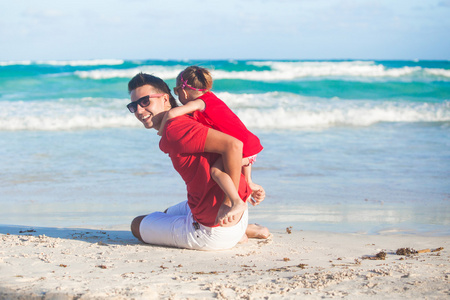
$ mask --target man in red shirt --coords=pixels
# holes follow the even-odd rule
[[[206,127],[189,116],[184,115],[169,120],[162,132],[160,143],[160,149],[170,157],[174,167],[186,183],[188,200],[167,209],[165,213],[157,212],[144,216],[135,217],[131,225],[131,230],[135,237],[146,243],[184,248],[203,250],[218,250],[231,248],[239,242],[248,238],[268,238],[269,232],[267,228],[254,224],[248,225],[248,211],[224,225],[219,225],[217,215],[230,209],[231,202],[211,177],[210,170],[212,164],[221,156],[226,173],[230,176],[241,198],[245,202],[253,194],[241,172],[242,154],[243,144],[239,140],[214,129]],[[128,87],[132,101],[127,107],[145,127],[159,130],[164,114],[173,107],[177,105],[166,83],[159,78],[151,75],[140,73],[130,80]],[[255,205],[264,200],[265,195],[263,191],[253,195]]]

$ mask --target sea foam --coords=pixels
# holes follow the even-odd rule
[[[347,126],[364,127],[383,122],[432,122],[446,123],[450,122],[450,100],[442,103],[418,103],[403,101],[360,100],[349,100],[334,98],[305,97],[289,93],[272,92],[261,94],[241,94],[217,93],[249,128],[298,130],[307,129],[320,129],[332,127]],[[65,99],[42,101],[13,102],[5,101],[0,102],[0,130],[7,131],[29,130],[46,131],[132,127],[142,127],[141,123],[125,108],[130,99],[81,98],[83,99]],[[28,112],[24,116],[23,111]]]
[[[270,129],[317,129],[341,126],[365,127],[384,122],[450,122],[450,100],[442,103],[416,103],[404,101],[354,100],[348,100],[336,98],[329,99],[314,97],[305,97],[287,93],[274,92],[263,94],[234,95],[226,93],[219,93],[219,95],[237,114],[246,125],[251,128]]]
[[[444,69],[434,69],[426,68],[424,69],[426,73],[437,76],[449,77],[450,79],[450,70]]]
[[[26,60],[22,61],[4,61],[0,62],[0,66],[4,67],[5,66],[23,65],[31,65],[32,63],[32,61]]]
[[[261,67],[261,70],[243,70],[239,71],[227,70],[211,70],[214,80],[227,79],[231,79],[261,81],[288,81],[309,78],[348,78],[355,80],[397,79],[405,78],[410,79],[414,79],[427,78],[431,75],[446,78],[450,77],[450,70],[405,66],[397,68],[390,68],[372,61],[353,61],[331,62],[307,62],[256,61],[246,63],[252,66]],[[85,71],[77,71],[74,73],[77,77],[98,80],[116,78],[130,78],[140,72],[152,74],[162,78],[163,80],[174,79],[186,67],[182,65],[169,66],[157,65],[144,65],[136,68],[124,69],[101,69]]]
[[[118,78],[128,78],[130,79],[140,72],[151,74],[159,77],[164,80],[176,78],[176,76],[184,69],[181,67],[177,67],[149,66],[142,66],[142,67],[126,69],[102,69],[87,71],[77,71],[73,73],[80,78],[87,79],[91,79],[98,80]]]
[[[41,61],[37,61],[36,64],[50,65],[57,66],[96,66],[109,65],[111,66],[116,65],[120,65],[124,63],[124,60],[116,59],[94,59],[92,60],[77,60],[61,61],[55,60]]]
[[[20,131],[24,130],[43,131],[60,131],[69,130],[92,129],[129,127],[138,127],[139,123],[134,116],[127,111],[125,105],[130,100],[120,99],[81,98],[83,99],[62,99],[55,101],[0,102],[0,130],[7,131]],[[27,112],[26,115],[22,115],[23,110]]]
[[[421,70],[421,67],[406,67],[388,69],[384,66],[371,61],[353,61],[331,62],[289,62],[265,61],[263,62],[248,62],[248,64],[258,66],[266,66],[270,67],[273,73],[277,74],[277,77],[288,79],[293,79],[297,78],[310,77],[340,76],[363,77],[399,77],[413,74],[415,72]]]

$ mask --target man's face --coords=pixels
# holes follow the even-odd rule
[[[152,97],[153,95],[158,94],[152,86],[148,85],[145,85],[132,91],[130,95],[131,97],[131,101],[134,102],[139,100],[143,97],[151,95],[149,99],[150,102],[148,106],[142,107],[141,105],[137,105],[137,109],[135,113],[136,118],[143,123],[144,126],[148,129],[153,128],[158,129],[162,119],[162,113],[170,108],[170,103],[168,109],[167,106],[169,102],[167,93],[162,96],[156,97]]]

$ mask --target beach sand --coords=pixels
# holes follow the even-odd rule
[[[379,235],[347,234],[302,231],[292,227],[274,232],[270,240],[252,240],[227,251],[205,252],[145,245],[137,241],[126,228],[101,229],[37,228],[10,226],[0,226],[0,299],[246,299],[317,299],[321,298],[372,299],[441,299],[450,298],[449,237],[422,236],[388,232]],[[412,248],[426,252],[407,255],[396,255],[398,248]]]

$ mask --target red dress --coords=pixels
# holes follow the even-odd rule
[[[205,102],[205,109],[202,111],[195,111],[193,115],[199,122],[236,138],[243,142],[243,157],[249,157],[255,155],[260,152],[263,148],[258,137],[249,131],[236,114],[234,114],[230,108],[221,100],[211,92],[208,92],[198,98],[201,99]]]

